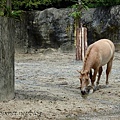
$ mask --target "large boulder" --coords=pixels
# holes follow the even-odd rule
[[[72,11],[72,9],[62,9],[50,8],[42,11],[33,11],[29,13],[29,35],[31,35],[32,43],[32,45],[35,45],[46,48],[47,47],[52,47],[57,48],[59,47],[63,44],[70,43],[72,43],[74,38],[74,20],[70,15],[70,14]]]

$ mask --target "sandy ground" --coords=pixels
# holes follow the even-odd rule
[[[15,57],[15,99],[8,102],[0,102],[0,120],[120,120],[120,53],[116,51],[113,64],[113,68],[109,80],[109,85],[107,88],[105,85],[105,66],[100,83],[101,86],[100,89],[91,94],[85,99],[81,97],[80,90],[78,89],[79,85],[79,81],[78,77],[79,75],[76,70],[81,70],[83,62],[75,60],[75,52],[69,53],[63,53],[54,51],[51,53],[46,53],[48,52],[33,54],[16,54]]]

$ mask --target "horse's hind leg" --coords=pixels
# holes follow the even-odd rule
[[[111,71],[113,58],[111,58],[111,60],[107,63],[106,76],[106,85],[108,85],[109,84],[108,79],[110,71]]]
[[[103,70],[102,65],[99,69],[98,78],[96,84],[97,82],[97,87],[99,84],[100,78]]]

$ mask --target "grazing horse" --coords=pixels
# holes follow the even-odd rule
[[[97,85],[99,84],[99,81],[103,70],[102,67],[103,66],[106,64],[107,64],[106,73],[106,86],[108,83],[108,77],[111,70],[113,58],[114,56],[115,49],[114,45],[110,40],[106,39],[101,39],[97,41],[90,45],[87,50],[85,55],[83,67],[81,71],[79,71],[80,75],[80,76],[79,80],[80,78],[81,87],[80,85],[81,90],[81,94],[84,95],[88,93],[89,92],[87,88],[90,82],[90,78],[91,80],[91,84],[94,90],[95,87],[94,82],[95,82],[97,73],[98,73]],[[92,73],[92,68],[94,71],[93,75]]]

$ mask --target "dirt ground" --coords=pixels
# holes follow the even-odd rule
[[[54,50],[51,52],[47,52],[32,54],[16,54],[15,57],[15,99],[8,102],[0,102],[0,120],[120,120],[120,51],[116,52],[110,77],[109,78],[109,85],[107,88],[105,85],[105,66],[100,83],[100,89],[91,94],[89,94],[87,98],[82,98],[80,92],[78,88],[80,84],[79,85],[78,72],[75,70],[81,70],[83,62],[75,60],[75,52],[68,53],[64,53]]]

